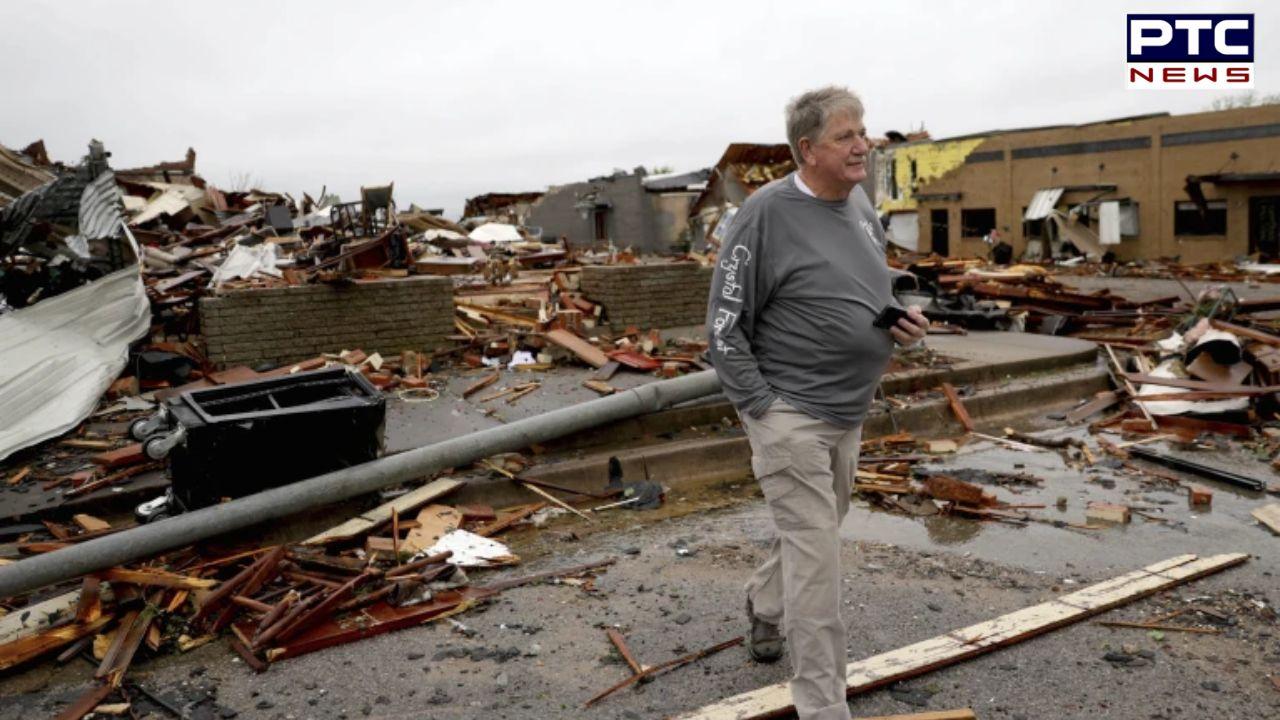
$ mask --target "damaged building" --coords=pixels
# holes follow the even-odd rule
[[[1280,175],[1274,164],[1280,149],[1280,106],[1272,105],[1175,116],[1164,113],[1084,124],[992,132],[941,140],[923,140],[887,146],[877,151],[876,204],[901,244],[911,249],[911,224],[914,219],[918,250],[952,256],[986,255],[993,240],[1008,242],[1014,257],[1037,258],[1060,254],[1066,241],[1082,252],[1098,256],[1109,253],[1122,260],[1176,256],[1190,264],[1255,253],[1268,257],[1280,256]]]
[[[636,253],[667,253],[689,242],[687,231],[690,208],[706,180],[708,170],[677,174],[652,175],[641,166],[630,172],[619,170],[610,175],[593,178],[587,181],[551,187],[542,198],[532,205],[528,224],[542,228],[543,237],[562,237],[573,246],[588,247],[596,243],[611,243],[620,248],[628,248]]]
[[[512,193],[493,192],[469,198],[465,202],[462,221],[493,222],[512,225],[528,225],[532,205],[543,197],[544,193],[536,191]]]

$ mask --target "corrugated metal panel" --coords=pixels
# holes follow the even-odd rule
[[[79,235],[91,240],[118,236],[123,220],[121,196],[112,172],[108,171],[101,174],[86,186],[81,196],[79,211]]]
[[[17,450],[57,436],[74,427],[95,410],[102,395],[126,365],[130,342],[146,334],[150,321],[150,308],[137,265],[132,265],[87,284],[0,317],[0,376],[0,461]]]
[[[1054,187],[1037,190],[1027,208],[1024,219],[1029,221],[1045,219],[1052,213],[1064,191],[1064,187]]]

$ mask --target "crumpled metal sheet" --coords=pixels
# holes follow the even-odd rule
[[[1051,215],[1064,192],[1064,187],[1050,187],[1037,190],[1028,205],[1023,219],[1028,221],[1043,220]]]
[[[21,449],[62,434],[75,427],[93,412],[103,394],[127,364],[129,343],[147,333],[151,315],[138,264],[134,264],[69,291],[0,316],[0,440],[0,461]]]

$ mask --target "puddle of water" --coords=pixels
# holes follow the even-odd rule
[[[971,468],[1003,473],[1026,473],[1043,479],[1042,486],[986,486],[1002,500],[1012,504],[1044,504],[1046,508],[1027,510],[1029,516],[1045,521],[1023,527],[951,517],[908,518],[856,503],[841,530],[844,537],[892,543],[922,549],[942,547],[1016,565],[1059,573],[1072,569],[1099,569],[1142,565],[1183,553],[1207,554],[1248,551],[1273,570],[1280,566],[1274,559],[1277,539],[1256,526],[1249,511],[1267,501],[1263,495],[1181,474],[1181,478],[1209,487],[1214,493],[1212,508],[1191,508],[1184,493],[1169,486],[1140,482],[1144,477],[1102,467],[1077,469],[1068,466],[1057,452],[1021,452],[988,443],[967,445],[960,453],[918,466],[922,471],[944,473],[956,468]],[[1054,527],[1052,521],[1086,525],[1085,510],[1088,501],[1123,503],[1166,521],[1149,520],[1135,515],[1130,523],[1093,531]],[[1055,505],[1059,497],[1066,497],[1067,507],[1060,511]]]
[[[921,550],[944,550],[1058,575],[1136,568],[1180,554],[1252,553],[1260,570],[1280,571],[1276,550],[1278,540],[1253,520],[1249,512],[1272,498],[1183,474],[1184,481],[1209,487],[1214,493],[1212,508],[1190,508],[1185,493],[1166,484],[1143,483],[1151,478],[1101,466],[1071,468],[1057,451],[1022,452],[985,442],[966,444],[959,453],[919,464],[921,471],[944,473],[961,468],[1040,477],[1042,485],[989,485],[985,488],[1010,504],[1046,506],[1024,511],[1037,521],[1023,526],[951,516],[910,517],[881,510],[856,497],[840,532],[846,539],[893,544]],[[566,553],[565,539],[603,532],[618,533],[620,547],[626,545],[626,530],[660,520],[750,504],[750,513],[768,522],[758,488],[750,476],[737,480],[708,483],[682,483],[679,490],[668,494],[666,505],[655,511],[607,510],[590,526],[577,518],[556,518],[542,529],[522,529],[503,538],[528,560]],[[1089,501],[1123,503],[1161,520],[1151,520],[1135,515],[1130,524],[1089,531],[1055,526],[1054,522],[1088,525],[1084,512]],[[1056,507],[1059,498],[1066,498],[1066,509]],[[1087,439],[1087,432],[1079,428],[1073,434]]]

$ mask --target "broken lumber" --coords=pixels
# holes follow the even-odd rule
[[[476,529],[475,534],[485,537],[490,537],[526,519],[543,508],[548,507],[548,502],[537,502],[507,513],[493,521]]]
[[[1251,514],[1256,520],[1270,529],[1273,533],[1280,534],[1280,504],[1273,503],[1263,507],[1254,509]]]
[[[948,400],[951,410],[966,432],[973,432],[975,429],[973,422],[967,410],[963,404],[956,389],[948,382],[942,382],[941,387]]]
[[[1202,558],[1192,555],[1182,555],[1091,586],[1050,601],[849,664],[846,670],[847,695],[855,695],[948,666],[1082,620],[1155,593],[1244,563],[1250,557],[1244,553],[1232,553]],[[731,697],[679,716],[677,720],[743,720],[778,716],[792,709],[789,686],[783,682]]]
[[[544,337],[549,341],[571,352],[579,359],[597,369],[602,368],[611,361],[603,351],[570,331],[562,329],[554,329],[545,333]]]
[[[611,687],[593,697],[584,703],[584,707],[588,707],[621,689],[666,671],[672,670],[700,659],[738,645],[743,642],[743,638],[740,636],[733,639],[646,669]]]
[[[404,514],[443,496],[462,486],[462,482],[449,479],[438,479],[418,489],[400,496],[322,533],[307,539],[304,544],[321,544],[349,540],[366,533],[390,521],[393,510],[399,513]]]
[[[1119,402],[1119,395],[1114,391],[1107,390],[1097,393],[1093,399],[1074,409],[1066,414],[1066,422],[1070,424],[1076,424],[1097,413],[1106,410]]]
[[[978,720],[978,716],[973,714],[973,710],[965,707],[958,710],[937,710],[926,712],[912,712],[908,715],[879,715],[872,717],[855,717],[855,720]]]
[[[491,374],[489,374],[465,388],[462,394],[462,398],[468,398],[480,390],[496,382],[500,377],[500,371],[495,371]]]
[[[131,570],[120,568],[113,568],[100,572],[99,577],[109,582],[121,582],[144,586],[149,586],[195,590],[210,588],[218,584],[216,580],[185,576],[158,570]]]

